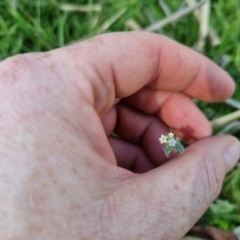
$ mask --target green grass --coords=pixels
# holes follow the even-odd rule
[[[20,53],[36,51],[45,51],[60,47],[74,42],[80,39],[84,39],[103,32],[122,31],[130,31],[124,22],[131,18],[138,22],[142,28],[147,26],[157,20],[162,19],[166,16],[157,1],[137,0],[70,0],[16,0],[18,6],[16,10],[10,3],[10,0],[0,0],[0,59],[4,59],[10,56]],[[234,98],[240,102],[240,4],[239,0],[230,0],[226,2],[225,0],[212,0],[211,17],[211,26],[215,29],[221,40],[221,44],[216,47],[212,47],[208,39],[203,53],[228,71],[231,76],[236,80],[237,88]],[[240,167],[238,167],[230,173],[226,179],[219,200],[214,203],[200,220],[201,223],[208,224],[231,230],[240,224]],[[161,33],[166,35],[188,46],[193,47],[198,38],[198,24],[192,13],[190,15],[162,29]],[[202,110],[210,119],[221,116],[233,111],[232,108],[223,103],[217,104],[199,103],[199,106]],[[90,6],[93,4],[102,4],[102,11],[98,12],[93,11],[89,12],[66,12],[59,9],[59,3],[83,4]],[[168,0],[167,2],[172,12],[178,11],[181,1],[176,0]],[[108,27],[104,28],[109,19],[115,20]],[[225,64],[223,59],[227,57],[230,60]],[[118,19],[113,19],[115,14],[119,14]],[[240,138],[240,132],[235,135]]]

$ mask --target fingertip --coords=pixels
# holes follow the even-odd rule
[[[160,110],[159,116],[166,124],[172,128],[176,135],[180,137],[183,140],[189,143],[194,142],[199,139],[211,136],[212,132],[211,126],[208,120],[203,113],[199,110],[191,99],[185,95],[181,93],[176,93],[171,95],[163,105]]]
[[[200,63],[198,72],[192,82],[184,91],[186,94],[208,102],[220,102],[225,100],[233,94],[235,90],[235,83],[231,76],[224,70],[220,68],[217,64],[204,57],[201,58],[206,60]]]
[[[240,143],[238,139],[236,138],[234,138],[230,144],[225,148],[224,156],[224,160],[226,168],[226,172],[230,171],[236,164],[238,162],[240,155]],[[233,138],[232,135],[231,138]]]
[[[230,97],[231,96],[232,96],[236,89],[236,84],[233,78],[226,72],[225,72],[227,76],[229,82],[228,91],[226,95],[222,100],[223,101]]]
[[[210,90],[211,93],[212,91],[212,95],[210,96],[209,97],[210,102],[219,102],[223,101],[232,96],[232,95],[235,91],[235,82],[231,76],[230,77],[229,73],[222,69],[220,69],[220,67],[216,65],[218,69],[218,71],[217,72],[217,68],[215,72],[210,71],[209,75],[210,74],[211,74],[215,76],[215,80],[216,79],[219,81],[215,81],[214,84]],[[211,75],[209,76],[212,77]]]

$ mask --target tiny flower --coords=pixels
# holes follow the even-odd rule
[[[176,147],[175,146],[177,142],[174,138],[172,138],[168,140],[168,145],[172,147]]]
[[[159,141],[162,143],[160,144],[167,143],[167,136],[161,135],[161,138],[160,136]]]
[[[184,148],[180,142],[176,139],[174,137],[174,133],[170,132],[169,134],[165,136],[163,135],[159,138],[159,142],[160,140],[161,144],[165,144],[164,148],[162,148],[162,149],[168,159],[171,155],[171,154],[175,152],[178,153],[182,154],[184,152]]]
[[[174,133],[171,132],[167,135],[171,138],[175,137],[174,136]]]

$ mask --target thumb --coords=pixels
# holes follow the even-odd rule
[[[153,234],[152,238],[148,235],[149,239],[179,239],[190,229],[206,210],[211,203],[219,194],[225,174],[235,165],[238,160],[240,153],[240,144],[236,138],[229,136],[218,136],[204,139],[197,142],[188,147],[185,153],[176,157],[172,160],[158,168],[141,175],[137,175],[133,182],[127,186],[132,188],[134,194],[138,188],[138,191],[133,202],[133,210],[140,206],[140,210],[136,211],[135,219],[141,219],[146,215],[148,221],[144,221],[143,225],[148,224],[151,225],[140,228],[145,230],[150,228],[150,234]]]

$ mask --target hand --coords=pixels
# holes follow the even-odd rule
[[[206,137],[211,135],[211,128],[207,120],[192,102],[191,97],[212,102],[221,101],[229,97],[234,91],[234,84],[229,75],[205,57],[165,37],[147,33],[135,32],[105,34],[74,45],[44,53],[34,53],[16,56],[1,63],[0,68],[0,143],[0,225],[1,239],[10,240],[43,239],[47,240],[108,239],[179,239],[192,227],[219,193],[225,173],[235,165],[240,153],[239,142],[230,136]],[[197,141],[187,148],[185,153],[168,160],[164,155],[158,138],[169,131],[168,125],[179,136],[188,141]],[[121,137],[117,138],[109,136],[113,130]]]

